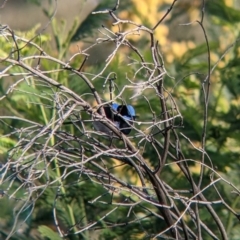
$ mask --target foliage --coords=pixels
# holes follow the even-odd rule
[[[120,10],[117,1],[105,2],[97,8],[94,18],[87,18],[78,28],[76,20],[67,37],[61,36],[61,27],[53,19],[52,24],[58,55],[54,55],[47,35],[36,36],[36,26],[25,35],[2,25],[0,43],[1,49],[1,136],[0,140],[1,164],[1,205],[5,206],[0,223],[0,237],[9,239],[153,239],[239,239],[239,158],[240,153],[239,114],[240,110],[239,35],[238,10],[222,1],[203,1],[193,4],[166,1],[161,7],[158,1],[142,1],[132,1],[133,7],[120,0]],[[103,104],[112,101],[135,106],[138,117],[129,136],[123,135],[101,111]],[[107,21],[96,38],[96,42],[68,58],[67,52],[73,38],[90,36],[99,22]],[[187,39],[175,39],[181,35],[173,26],[177,23],[185,24],[181,31],[188,31],[188,27],[195,34],[201,32],[201,36],[194,41]],[[93,129],[94,121],[102,121],[115,135],[110,137]],[[108,53],[97,63],[92,64],[87,58],[98,58],[98,46]],[[113,94],[109,93],[109,78],[114,85]],[[170,36],[175,29],[177,36]],[[192,20],[187,23],[178,19]],[[198,15],[190,15],[194,10]]]

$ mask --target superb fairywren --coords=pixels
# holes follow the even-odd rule
[[[112,121],[117,128],[123,133],[127,136],[131,131],[131,126],[133,123],[132,121],[136,119],[135,109],[130,105],[120,105],[116,103],[112,103],[103,107],[105,113],[107,118]],[[96,130],[106,133],[110,135],[112,131],[100,121],[94,121],[94,123],[93,124]]]

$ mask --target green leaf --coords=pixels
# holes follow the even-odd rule
[[[95,30],[100,27],[105,22],[110,18],[109,15],[110,14],[95,14],[89,13],[89,14],[86,18],[80,25],[73,36],[71,40],[73,41],[77,41],[79,40],[90,36],[93,35],[93,32],[97,32]],[[104,1],[100,1],[100,4],[96,6],[93,12],[102,11],[107,9],[111,9],[115,6],[116,2],[117,1],[111,0],[102,0]],[[129,2],[130,1],[122,1],[120,7],[122,8],[120,9],[127,8],[131,5]]]
[[[59,235],[59,234],[55,232],[51,229],[48,227],[44,225],[38,227],[38,231],[39,231],[42,237],[45,237],[50,240],[62,240],[62,239]]]
[[[210,16],[214,16],[220,19],[221,20],[221,24],[223,23],[228,24],[233,26],[234,23],[239,23],[240,19],[240,11],[234,8],[228,7],[223,0],[212,0],[214,1],[210,1],[206,6],[207,12],[208,12]]]
[[[0,140],[0,154],[4,154],[5,153],[10,149],[15,146],[16,142],[16,141],[8,137],[1,137]]]
[[[109,17],[107,14],[93,14],[89,13],[89,14],[86,18],[80,25],[76,31],[72,38],[72,41],[77,41],[81,39],[89,36],[92,35],[96,28],[100,27],[103,22]],[[93,11],[98,11],[103,10],[104,5],[106,8],[106,1],[103,1],[101,4],[97,5]]]
[[[188,50],[182,57],[182,64],[186,64],[191,61],[191,62],[196,63],[197,58],[195,57],[200,56],[204,54],[207,54],[207,48],[206,43],[204,43],[197,46],[193,49]],[[210,47],[211,51],[216,50],[219,48],[219,43],[217,42],[209,42],[209,49]],[[205,59],[204,61],[206,61]]]

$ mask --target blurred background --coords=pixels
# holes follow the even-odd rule
[[[206,150],[216,171],[239,189],[240,153],[240,46],[240,0],[206,0],[204,12],[202,8],[203,0],[178,0],[170,13],[156,29],[154,34],[159,43],[159,47],[167,72],[165,79],[165,88],[175,98],[184,120],[184,128],[179,130],[189,138],[196,149],[201,147],[204,106],[202,83],[209,71],[207,61],[209,56],[204,33],[198,22],[204,13],[203,23],[210,50],[211,80],[208,114],[208,124]],[[50,55],[67,62],[75,54],[84,49],[90,55],[82,69],[91,76],[99,72],[105,66],[107,58],[116,46],[113,42],[102,43],[88,49],[99,37],[104,38],[102,25],[108,27],[112,32],[125,31],[132,27],[128,25],[121,25],[122,30],[112,26],[112,19],[107,15],[91,15],[92,11],[108,9],[113,7],[116,1],[110,0],[103,1],[91,0],[51,0],[1,0],[0,5],[0,24],[7,24],[16,34],[29,39],[33,38]],[[48,189],[39,198],[32,213],[27,207],[18,217],[17,230],[11,239],[59,239],[53,222],[52,207],[55,191]],[[88,181],[68,188],[68,197],[59,205],[60,225],[64,230],[77,221],[84,225],[101,215],[107,209],[98,207],[93,208],[89,201],[102,191],[101,187],[92,185]],[[153,28],[171,6],[174,0],[122,0],[117,13],[119,18],[131,20],[148,27]],[[155,219],[150,219],[130,226],[108,228],[103,224],[96,230],[90,230],[77,236],[72,235],[67,239],[151,239],[147,233],[155,233],[161,224]],[[52,112],[32,104],[33,99],[25,94],[26,84],[18,92],[0,103],[1,115],[12,115],[33,120],[45,125],[51,117]],[[119,90],[123,89],[127,81],[126,73],[132,77],[136,70],[133,65],[128,65],[130,59],[134,58],[128,47],[123,46],[109,67],[106,73],[115,72],[118,77],[116,81]],[[2,208],[0,212],[0,238],[5,239],[16,222],[15,218],[22,206],[17,196],[10,200],[4,196],[0,201]],[[0,155],[1,167],[5,163],[10,149],[14,148],[19,137],[6,134],[11,130],[9,126],[20,128],[22,123],[13,120],[1,126]],[[163,169],[160,177],[175,189],[187,189],[186,181],[176,164],[170,164]],[[219,205],[213,206],[223,222],[230,239],[236,240],[240,237],[239,221],[228,211]],[[49,73],[51,77],[83,96],[89,89],[79,83],[78,77],[65,73]],[[152,112],[146,111],[149,107],[142,95],[130,101],[131,91],[125,91],[123,97],[136,108],[140,121],[152,121]],[[240,208],[239,197],[225,181],[221,181],[218,186],[223,199],[238,213]],[[139,49],[147,61],[151,62],[149,36],[129,36],[128,40]],[[184,137],[181,141],[185,157],[199,161],[201,156]],[[159,99],[150,91],[145,91],[145,95],[154,112],[159,112]],[[0,43],[0,57],[7,57],[13,46],[2,37]],[[10,85],[17,81],[18,77],[1,78],[1,96],[3,96]],[[151,166],[155,166],[156,153],[150,146],[143,155]],[[93,82],[104,100],[109,98],[102,87],[107,74],[103,78]],[[189,166],[194,179],[198,179],[201,169],[199,163],[191,162]],[[136,182],[135,176],[129,169],[123,168],[118,172],[131,182]],[[210,215],[202,209],[201,215],[211,230],[216,228]],[[73,58],[71,65],[78,70],[85,57]],[[47,71],[57,68],[56,64],[42,61],[42,68]],[[125,219],[128,211],[124,210],[109,220],[113,221]],[[219,200],[219,194],[211,189],[206,193],[212,201]],[[205,171],[203,186],[208,186],[210,171]],[[35,52],[27,45],[23,54],[35,55]],[[15,178],[15,171],[13,189],[17,189],[22,184]],[[134,81],[140,82],[145,80],[143,75],[138,75]],[[19,190],[19,195],[23,200],[26,196]],[[8,186],[5,182],[1,187],[5,191]],[[70,129],[72,134],[77,134],[75,129]],[[89,103],[96,104],[89,96]],[[138,209],[138,216],[142,216],[141,210]],[[212,239],[207,235],[203,235],[205,239]],[[45,99],[40,101],[44,107]],[[41,33],[41,42],[37,37]],[[51,173],[53,178],[58,176]],[[6,65],[2,64],[1,69]]]
[[[67,21],[67,28],[65,33],[67,34],[73,23],[75,17],[77,17],[81,21],[86,18],[89,14],[98,4],[98,0],[72,0],[68,2],[63,0],[57,1],[41,0],[43,1],[19,0],[10,0],[6,1],[1,1],[0,18],[1,24],[5,24],[9,25],[12,29],[17,30],[24,31],[28,30],[32,28],[37,24],[41,24],[41,29],[49,23],[49,18],[41,10],[50,8],[57,7],[55,16],[58,20],[63,19]],[[47,31],[49,31],[52,29],[48,26]]]

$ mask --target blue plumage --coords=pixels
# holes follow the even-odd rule
[[[129,116],[134,117],[136,116],[135,111],[135,110],[132,105],[127,105],[127,109],[128,109]]]
[[[103,107],[107,118],[112,121],[119,130],[126,135],[128,135],[131,131],[133,123],[132,121],[135,120],[136,115],[135,114],[135,109],[130,105],[120,105],[116,103],[112,103],[111,105],[107,105]],[[111,134],[111,132],[105,125],[100,122],[94,122],[94,127],[99,131],[104,132],[108,134]]]

